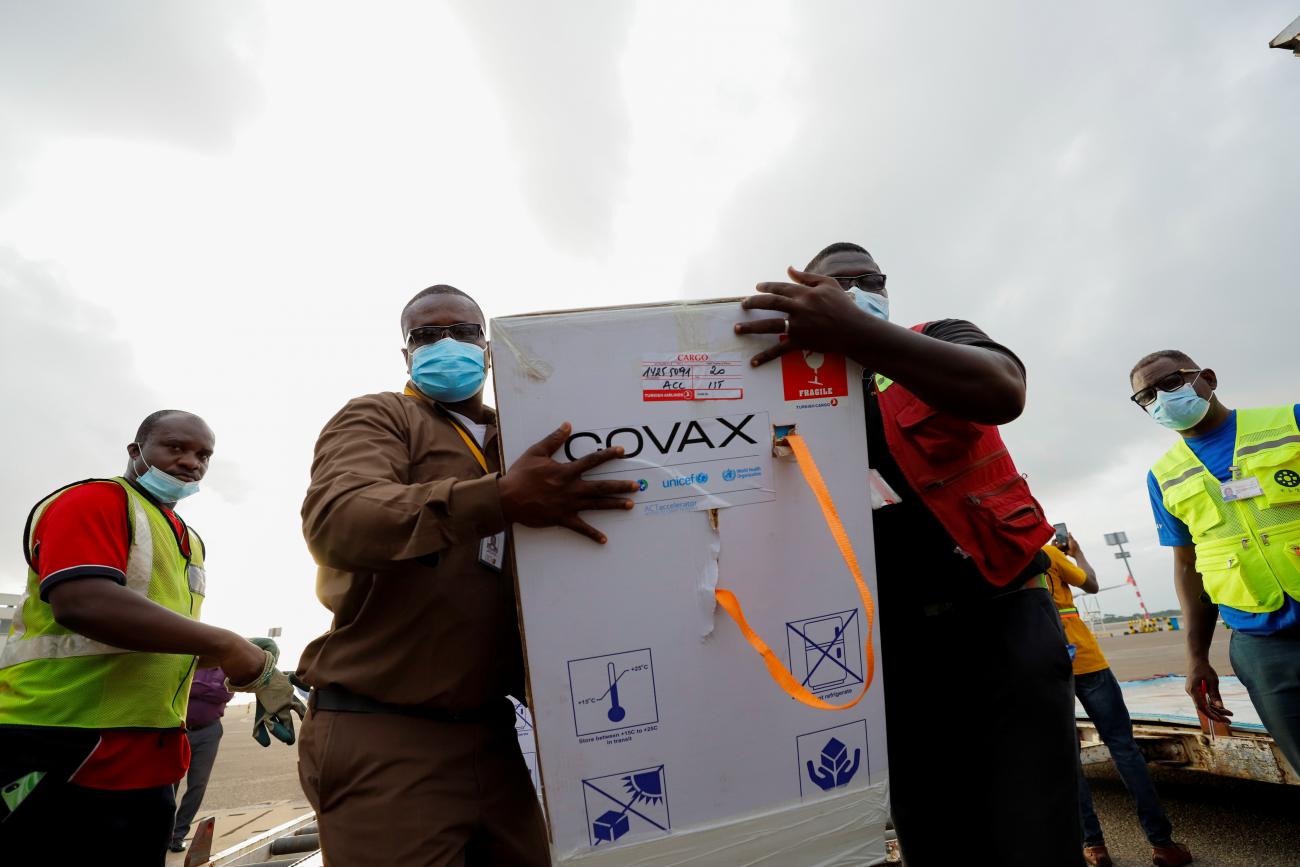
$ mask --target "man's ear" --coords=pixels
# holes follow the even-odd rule
[[[1217,391],[1218,386],[1217,375],[1212,369],[1204,368],[1201,373],[1201,378],[1209,387],[1213,391]]]
[[[129,457],[133,460],[138,459],[141,455],[141,450],[139,444],[133,442],[127,444],[126,449]]]
[[[491,371],[492,362],[491,351],[491,342],[488,342],[484,348],[484,356],[485,374]]]
[[[406,367],[408,374],[411,372],[411,357],[407,348],[403,347],[401,351]]]

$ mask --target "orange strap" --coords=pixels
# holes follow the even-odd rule
[[[471,435],[458,423],[456,419],[446,413],[445,418],[462,438],[472,455],[486,474],[489,470],[487,462],[484,454]],[[428,398],[408,385],[403,392],[405,396],[416,398],[425,402],[432,403]]]
[[[875,611],[872,597],[862,575],[854,552],[824,481],[801,436],[792,433],[785,438],[792,449],[804,478],[816,497],[830,532],[857,586],[867,621],[867,635],[864,644],[866,667],[863,692],[845,704],[832,704],[821,699],[796,680],[764,641],[747,623],[737,597],[729,590],[715,589],[715,597],[719,605],[729,614],[750,644],[762,657],[773,680],[791,697],[811,707],[826,710],[844,710],[856,706],[867,693],[873,681],[875,665],[873,639]]]

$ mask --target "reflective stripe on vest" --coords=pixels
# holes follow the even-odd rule
[[[195,658],[188,655],[130,652],[72,632],[54,621],[52,608],[39,598],[40,573],[29,567],[26,591],[15,613],[9,639],[0,650],[0,724],[41,725],[94,728],[170,728],[182,725]],[[125,574],[127,589],[184,616],[197,618],[205,588],[203,542],[190,531],[191,557],[186,561],[167,517],[123,479],[89,481],[88,484],[115,483],[125,490],[130,537]],[[44,499],[33,511],[29,524],[28,553],[40,517],[67,487]]]
[[[1233,465],[1236,479],[1258,479],[1262,495],[1225,503],[1218,479],[1211,474],[1181,438],[1151,469],[1168,512],[1188,526],[1195,545],[1197,570],[1202,576],[1205,590],[1213,601],[1244,611],[1258,613],[1279,610],[1288,595],[1300,601],[1300,433],[1292,406],[1238,410]]]
[[[40,634],[24,638],[26,631],[24,615],[30,599],[39,600],[39,574],[36,587],[32,587],[29,574],[29,586],[16,610],[12,623],[12,632],[8,641],[0,651],[0,668],[34,660],[103,654],[112,654],[129,652],[75,633],[57,634]],[[152,532],[142,505],[128,495],[129,523],[133,530],[125,575],[127,588],[143,596],[147,594],[153,571],[153,549]],[[31,552],[36,527],[45,511],[67,488],[48,497],[37,506],[30,520],[27,550]]]

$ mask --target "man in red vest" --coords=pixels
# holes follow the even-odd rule
[[[760,283],[743,308],[779,311],[784,316],[738,323],[737,334],[779,335],[781,339],[752,358],[755,367],[800,349],[847,356],[864,366],[871,482],[886,504],[873,513],[893,816],[904,856],[911,867],[965,863],[1067,867],[1083,864],[1075,773],[1077,744],[1070,662],[1058,615],[1042,576],[1049,562],[1040,549],[1053,533],[1001,440],[997,427],[1020,416],[1026,395],[1025,369],[1017,357],[970,322],[948,318],[907,329],[889,322],[885,275],[862,246],[839,242],[818,253],[803,271],[789,268],[790,282]]]

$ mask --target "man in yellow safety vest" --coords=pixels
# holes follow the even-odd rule
[[[1200,711],[1214,721],[1230,722],[1231,712],[1223,706],[1216,673],[1208,658],[1217,617],[1233,630],[1229,652],[1233,670],[1245,686],[1264,725],[1293,767],[1300,771],[1300,404],[1230,411],[1217,399],[1217,375],[1178,350],[1163,350],[1142,358],[1131,371],[1132,400],[1157,422],[1181,434],[1178,442],[1155,463],[1148,476],[1148,487],[1161,543],[1174,549],[1174,577],[1186,624],[1189,671],[1186,688]]]
[[[286,675],[276,670],[272,643],[260,646],[230,631],[199,623],[199,612],[206,590],[203,542],[174,510],[179,500],[198,491],[216,441],[203,419],[186,412],[166,410],[148,415],[127,447],[129,462],[122,477],[81,481],[62,488],[38,502],[27,522],[23,549],[29,567],[26,590],[0,653],[0,849],[11,863],[43,863],[69,830],[111,847],[116,864],[163,865],[174,812],[174,785],[186,772],[190,756],[184,725],[191,678],[196,667],[221,665],[235,689],[258,693],[260,742],[269,743],[265,730],[292,744],[291,709],[296,700]]]

